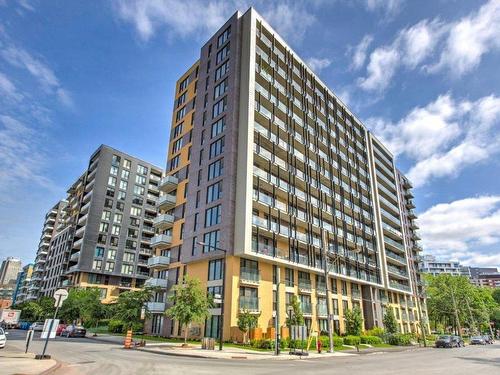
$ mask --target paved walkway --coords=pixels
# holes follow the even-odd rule
[[[24,354],[24,351],[21,351],[13,347],[9,347],[8,341],[6,348],[0,350],[0,373],[3,375],[12,375],[17,374],[30,375],[49,374],[52,370],[56,370],[58,366],[58,362],[53,359],[47,360],[34,360],[35,354],[31,353]]]

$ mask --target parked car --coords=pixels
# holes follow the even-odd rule
[[[439,347],[447,348],[458,347],[464,344],[458,336],[447,335],[441,335],[436,339],[435,344],[436,348],[441,348]],[[457,341],[457,336],[460,339],[458,340]]]
[[[489,344],[493,344],[494,342],[493,338],[492,337],[488,335],[484,335],[483,337],[486,343]]]
[[[42,331],[44,326],[44,322],[36,322],[34,323],[30,326],[30,329],[34,330],[32,331]]]
[[[85,337],[86,335],[86,329],[82,326],[73,325],[69,325],[63,329],[61,333],[61,337]]]
[[[454,335],[452,336],[452,340],[456,345],[458,347],[464,347],[465,345],[463,339],[459,336]]]
[[[56,330],[56,336],[61,336],[61,335],[63,331],[67,326],[66,324],[59,324]]]
[[[5,332],[1,327],[0,330],[0,349],[4,348],[6,345],[8,332]]]
[[[470,339],[470,344],[473,345],[486,345],[486,340],[485,342],[484,336],[472,336]]]

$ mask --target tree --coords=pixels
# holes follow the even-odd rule
[[[213,307],[213,301],[210,295],[208,297],[206,291],[201,287],[199,279],[193,278],[186,276],[184,279],[182,284],[175,285],[173,288],[173,292],[169,297],[169,301],[174,304],[165,312],[166,316],[172,319],[177,320],[182,327],[184,327],[184,343],[187,344],[188,329],[192,323],[203,323],[210,315],[209,309]]]
[[[34,301],[29,301],[24,303],[17,306],[15,307],[21,310],[21,318],[26,321],[30,321],[31,322],[39,320],[43,313],[42,309],[38,303]]]
[[[64,321],[69,322],[80,320],[85,326],[96,325],[100,319],[104,318],[104,306],[100,300],[100,293],[98,288],[74,288],[69,291],[68,297],[62,304],[59,315]]]
[[[247,343],[247,334],[249,330],[255,328],[257,325],[259,315],[252,314],[247,310],[246,309],[238,315],[238,322],[237,320],[238,327],[243,333],[244,337],[243,339],[243,343]]]
[[[55,310],[55,299],[52,297],[45,296],[38,299],[37,302],[41,309],[41,313],[40,318],[52,318],[54,314]]]
[[[300,302],[297,297],[298,296],[293,295],[291,301],[290,300],[290,305],[292,309],[291,314],[291,316],[288,316],[286,322],[287,326],[290,327],[294,325],[300,325],[298,326],[304,325],[304,319],[300,304]]]
[[[356,306],[351,310],[347,310],[345,313],[346,335],[352,335],[357,336],[361,335],[362,329],[363,320],[361,310]]]
[[[495,288],[492,293],[492,296],[495,301],[499,306],[500,304],[500,288]]]
[[[141,290],[129,291],[120,294],[113,309],[114,313],[113,318],[122,321],[126,329],[136,329],[143,324],[143,319],[140,317],[144,308],[144,317],[146,318],[150,317],[150,313],[146,306],[147,302],[151,301],[156,288],[149,288],[147,287]]]
[[[388,308],[383,318],[383,322],[385,331],[389,334],[394,334],[398,332],[398,327],[396,319],[392,308]]]

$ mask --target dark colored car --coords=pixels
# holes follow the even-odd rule
[[[464,347],[465,345],[463,339],[459,336],[454,336],[456,335],[452,336],[452,341],[457,344],[455,345],[458,347]]]
[[[486,340],[485,342],[484,336],[472,336],[470,339],[470,344],[473,345],[486,345]]]
[[[450,348],[463,346],[463,341],[459,336],[445,335],[440,335],[435,342],[436,349],[441,347],[446,348]]]
[[[67,327],[63,329],[61,333],[61,337],[85,337],[86,335],[86,329],[82,326],[68,325]]]

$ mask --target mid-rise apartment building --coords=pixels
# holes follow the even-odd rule
[[[149,274],[147,262],[152,253],[150,242],[154,233],[153,220],[156,215],[156,204],[159,194],[158,186],[162,173],[162,169],[118,150],[102,145],[91,155],[86,169],[69,188],[65,200],[60,203],[61,209],[60,218],[47,246],[47,253],[42,274],[42,281],[39,285],[39,296],[51,296],[58,287],[99,287],[103,302],[110,302],[123,291],[141,288]]]
[[[21,271],[19,272],[14,293],[12,297],[12,304],[18,304],[22,303],[27,300],[28,294],[28,289],[30,284],[33,271],[33,264],[30,263],[23,267]]]
[[[394,308],[402,332],[418,331],[426,325],[425,298],[421,292],[419,271],[417,267],[419,247],[410,183],[395,167],[393,156],[365,127],[255,10],[251,9],[244,14],[236,13],[201,47],[200,58],[177,82],[166,173],[160,184],[159,213],[154,223],[156,234],[151,243],[156,254],[148,261],[152,271],[147,284],[162,288],[148,306],[153,315],[147,330],[154,334],[174,337],[183,334],[178,324],[164,317],[167,291],[186,275],[200,279],[209,294],[222,294],[224,301],[224,339],[237,339],[242,336],[237,327],[238,314],[245,309],[259,315],[257,333],[271,337],[279,304],[279,326],[284,328],[287,309],[294,295],[299,299],[308,327],[318,331],[327,331],[328,306],[332,312],[335,332],[344,332],[344,313],[356,306],[362,310],[366,327],[381,326],[385,309]],[[203,325],[191,328],[190,336],[217,336],[222,312],[218,306]],[[221,288],[225,263],[225,291]],[[326,299],[326,285],[333,293]],[[329,277],[324,278],[325,261]]]
[[[12,285],[16,283],[18,273],[21,269],[21,260],[17,258],[12,257],[8,257],[2,261],[2,264],[0,268],[0,285]]]
[[[436,259],[436,257],[432,255],[424,255],[422,261],[420,265],[420,270],[421,272],[430,274],[435,276],[444,273],[449,274],[454,276],[458,276],[463,275],[462,267],[459,261],[448,260]]]

